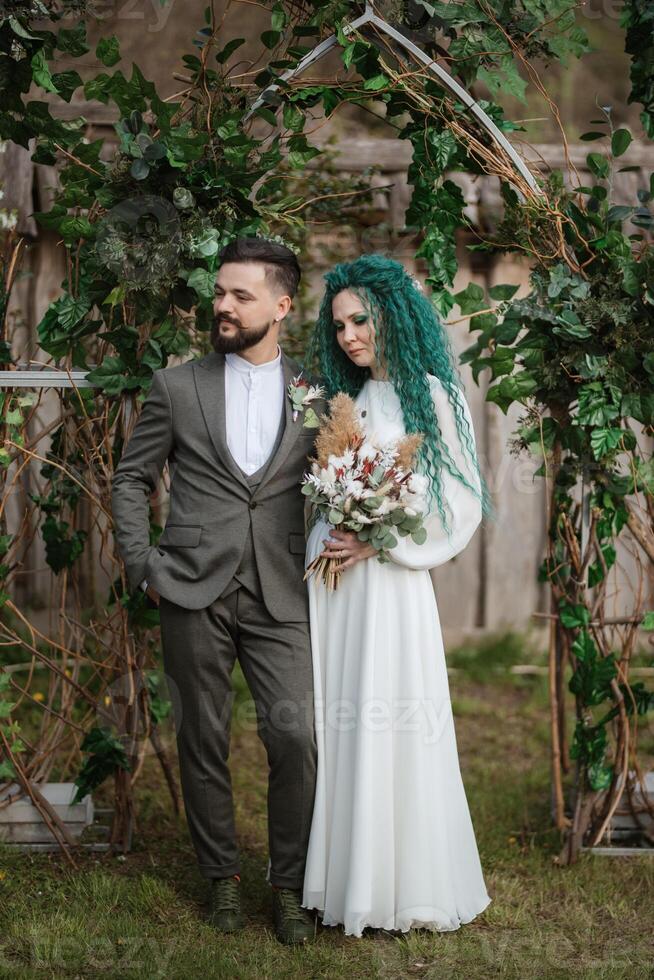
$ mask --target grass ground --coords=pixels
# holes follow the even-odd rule
[[[204,919],[208,889],[197,872],[184,818],[174,819],[157,762],[149,757],[138,785],[139,820],[131,852],[123,857],[86,854],[72,872],[58,854],[28,857],[0,848],[0,978],[92,977],[185,978],[384,978],[570,978],[648,978],[654,976],[654,860],[646,855],[612,859],[584,853],[573,868],[561,868],[552,861],[560,848],[559,835],[550,828],[547,695],[546,678],[508,674],[510,663],[543,658],[525,650],[522,639],[510,635],[448,654],[448,664],[456,668],[450,679],[461,767],[491,901],[484,913],[452,933],[416,932],[398,939],[383,934],[357,939],[332,928],[318,929],[317,941],[302,950],[280,946],[272,933],[267,882],[266,758],[252,726],[241,722],[249,716],[246,690],[241,674],[235,675],[241,723],[234,729],[231,761],[243,864],[243,890],[250,927],[233,938],[217,935]],[[652,750],[652,731],[643,735],[643,746]]]

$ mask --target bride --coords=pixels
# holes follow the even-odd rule
[[[355,398],[363,428],[378,445],[400,438],[407,432],[425,433],[420,468],[429,477],[432,496],[424,545],[401,536],[388,564],[378,562],[374,548],[318,519],[307,540],[306,566],[319,554],[340,559],[341,577],[338,590],[328,591],[317,574],[308,578],[318,754],[318,778],[304,880],[302,906],[320,911],[323,925],[343,925],[346,934],[360,936],[366,927],[406,932],[413,926],[446,932],[472,920],[490,904],[460,771],[439,615],[429,570],[464,550],[489,506],[487,489],[479,473],[471,414],[458,382],[449,341],[427,297],[399,263],[379,255],[365,255],[352,262],[338,264],[325,277],[327,285],[309,351],[330,397],[342,390]]]

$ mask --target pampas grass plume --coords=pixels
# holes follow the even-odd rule
[[[351,397],[344,393],[339,393],[329,401],[329,414],[322,425],[316,439],[317,461],[322,468],[327,467],[329,455],[341,456],[350,447],[354,448],[363,441],[364,437],[359,421],[356,406]]]
[[[424,440],[424,435],[419,433],[413,433],[406,436],[398,443],[397,448],[398,457],[396,465],[404,471],[414,470],[417,454]]]

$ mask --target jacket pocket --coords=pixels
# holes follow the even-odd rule
[[[306,542],[304,533],[289,533],[289,551],[294,554],[304,554],[306,549]]]
[[[168,524],[164,529],[159,540],[160,545],[167,545],[175,547],[196,547],[200,542],[203,526],[197,525]]]

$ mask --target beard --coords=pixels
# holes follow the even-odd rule
[[[268,334],[272,323],[268,322],[261,327],[243,328],[241,322],[225,316],[215,320],[211,335],[211,340],[214,350],[219,354],[238,353],[259,343]],[[234,325],[238,328],[236,333],[230,337],[220,334],[221,321],[225,321]]]

